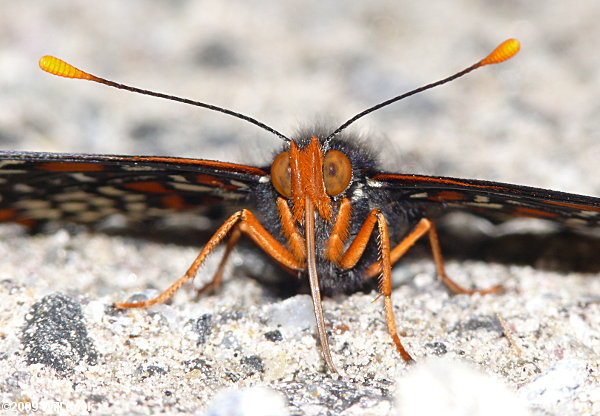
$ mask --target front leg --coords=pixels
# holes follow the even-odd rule
[[[174,294],[187,280],[192,279],[196,276],[198,270],[204,262],[207,256],[222,242],[232,229],[236,230],[233,237],[235,242],[239,236],[237,230],[247,235],[266,253],[283,266],[289,269],[296,270],[303,270],[304,264],[296,260],[293,254],[270,234],[259,222],[253,214],[248,210],[244,209],[235,213],[230,217],[224,223],[209,240],[184,275],[177,280],[168,288],[156,297],[142,302],[118,302],[113,305],[119,309],[132,308],[141,308],[150,306],[157,303],[163,303],[174,295]]]
[[[392,291],[391,276],[391,267],[392,265],[390,244],[387,223],[383,214],[379,209],[374,209],[369,214],[358,233],[346,251],[341,257],[337,265],[343,269],[349,269],[355,267],[358,262],[363,255],[375,227],[377,227],[379,242],[379,259],[377,263],[379,270],[379,292],[384,298],[384,308],[385,312],[387,329],[398,351],[404,360],[408,362],[413,361],[413,359],[403,346],[397,333],[397,331],[391,296]]]

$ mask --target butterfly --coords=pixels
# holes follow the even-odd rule
[[[136,223],[158,219],[175,213],[202,214],[217,206],[239,207],[213,234],[184,275],[155,298],[137,302],[118,302],[114,307],[122,309],[144,307],[167,301],[186,282],[195,277],[200,267],[217,246],[226,242],[224,253],[216,273],[202,291],[220,286],[224,266],[233,248],[242,236],[247,237],[289,273],[309,282],[319,339],[328,370],[336,372],[330,352],[321,302],[322,295],[376,288],[383,301],[387,329],[399,354],[408,362],[413,359],[404,347],[397,333],[392,301],[391,268],[421,238],[428,237],[438,276],[452,292],[465,294],[497,292],[501,286],[480,290],[463,289],[446,274],[434,220],[447,212],[461,210],[499,222],[518,217],[542,218],[572,227],[594,227],[600,225],[600,198],[488,181],[387,172],[380,170],[375,154],[366,143],[347,131],[347,127],[371,112],[407,97],[450,81],[480,67],[505,61],[515,55],[521,47],[517,40],[508,39],[485,58],[452,76],[392,98],[358,113],[332,132],[321,129],[301,131],[291,139],[252,117],[213,105],[122,85],[84,72],[54,57],[40,59],[41,68],[52,74],[69,78],[84,79],[135,92],[190,104],[225,113],[256,125],[281,139],[283,143],[270,166],[256,167],[226,162],[173,157],[43,153],[33,152],[0,152],[0,221],[18,222],[31,228],[51,220],[94,224],[117,213]]]

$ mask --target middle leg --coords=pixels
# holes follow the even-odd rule
[[[452,280],[447,274],[445,270],[444,263],[438,236],[433,222],[427,218],[422,218],[409,233],[404,237],[400,243],[391,250],[391,261],[393,265],[396,262],[422,237],[428,233],[429,240],[437,274],[442,282],[455,294],[465,294],[472,295],[477,293],[483,295],[497,292],[502,289],[501,285],[496,285],[486,289],[467,289]],[[375,277],[379,272],[379,266],[377,262],[367,268],[366,275],[370,277]]]
[[[388,228],[387,223],[383,214],[380,210],[376,209],[371,211],[357,235],[339,261],[338,266],[346,269],[354,267],[363,255],[375,227],[377,227],[377,235],[379,239],[379,259],[376,263],[379,275],[379,282],[378,286],[380,294],[383,298],[387,329],[399,353],[406,362],[414,361],[410,355],[403,346],[397,332],[395,318],[391,296],[392,291],[391,270],[392,263]]]

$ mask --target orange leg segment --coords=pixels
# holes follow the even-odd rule
[[[184,275],[177,280],[168,288],[156,297],[142,302],[120,302],[113,304],[117,308],[141,308],[150,306],[157,303],[162,303],[169,299],[188,280],[194,278],[206,258],[226,237],[234,229],[230,242],[215,276],[208,286],[218,285],[223,266],[228,257],[231,250],[239,238],[236,234],[241,232],[249,236],[261,249],[284,267],[293,270],[302,270],[304,265],[296,260],[293,254],[278,241],[264,228],[250,211],[245,209],[237,212],[227,219],[206,244]]]
[[[306,242],[297,229],[294,220],[293,215],[287,202],[284,198],[278,197],[277,202],[281,223],[283,233],[287,240],[290,251],[294,254],[296,259],[302,261],[306,260]]]
[[[239,227],[234,227],[229,238],[228,242],[220,262],[218,266],[217,270],[210,281],[200,288],[197,289],[197,294],[198,296],[220,286],[225,266],[233,249],[239,240],[241,236],[241,232]]]
[[[345,197],[341,202],[336,219],[326,246],[326,258],[335,263],[338,263],[344,253],[344,244],[348,237],[351,217],[351,201]]]
[[[372,211],[363,224],[357,235],[339,261],[338,266],[345,269],[354,267],[363,255],[375,227],[377,227],[379,242],[379,260],[373,264],[367,269],[366,274],[369,277],[379,276],[379,290],[384,299],[384,306],[388,331],[403,359],[408,362],[413,360],[402,345],[397,332],[391,296],[392,289],[391,270],[392,265],[396,262],[424,235],[428,234],[437,273],[444,284],[456,294],[486,294],[496,292],[502,288],[499,284],[488,289],[480,290],[472,290],[466,289],[456,283],[446,274],[438,236],[432,221],[426,218],[421,219],[403,240],[391,250],[390,245],[388,227],[385,218],[378,209]]]
[[[399,353],[405,361],[409,362],[413,360],[403,346],[397,333],[397,331],[391,296],[392,291],[391,270],[392,263],[388,229],[386,220],[383,214],[380,210],[376,209],[371,211],[368,217],[359,231],[357,235],[339,261],[340,268],[351,268],[355,266],[363,255],[373,231],[376,225],[378,230],[380,260],[376,263],[380,277],[379,286],[379,290],[384,299],[384,306],[387,329]]]
[[[423,235],[428,234],[430,244],[437,273],[440,279],[450,290],[456,294],[465,294],[472,295],[477,293],[483,295],[498,292],[502,288],[500,284],[486,289],[478,290],[473,290],[464,288],[455,282],[446,274],[438,236],[433,222],[426,218],[422,218],[406,237],[395,247],[391,250],[391,260],[392,264],[398,261]],[[376,276],[380,271],[379,264],[376,262],[367,269],[366,275],[370,277]]]

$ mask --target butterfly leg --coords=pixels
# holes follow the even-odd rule
[[[464,288],[455,282],[445,273],[444,262],[441,251],[438,235],[433,222],[428,219],[423,219],[419,222],[426,222],[428,225],[428,235],[433,257],[436,267],[437,273],[440,278],[448,288],[457,294],[465,294],[472,295],[477,293],[483,295],[497,292],[502,289],[502,285],[495,285],[486,289],[475,289],[473,290]]]
[[[197,296],[207,292],[220,286],[225,266],[234,247],[237,243],[241,236],[241,232],[239,227],[234,227],[232,231],[224,252],[220,262],[218,266],[217,270],[210,281],[203,286],[197,289]]]
[[[277,201],[284,233],[288,239],[289,247],[295,258],[300,260],[306,258],[304,239],[295,228],[290,209],[285,199],[280,197]],[[239,227],[234,227],[221,260],[212,280],[196,291],[198,295],[218,287],[220,285],[225,266],[232,251],[241,236],[241,232]],[[293,273],[294,270],[284,267],[289,272]]]
[[[449,277],[445,271],[444,262],[439,241],[438,235],[433,222],[426,218],[422,218],[402,241],[395,247],[391,250],[391,260],[392,264],[396,263],[423,235],[428,234],[428,236],[437,273],[441,281],[452,291],[456,294],[466,294],[470,295],[477,294],[487,294],[497,292],[503,287],[500,284],[486,289],[476,290],[466,289],[455,282]],[[376,262],[366,270],[366,276],[373,277],[379,273],[379,267]]]
[[[379,284],[379,290],[384,299],[384,308],[385,312],[387,329],[398,351],[404,360],[408,362],[413,360],[409,353],[404,348],[397,333],[397,331],[391,296],[392,291],[391,276],[391,267],[392,263],[388,228],[387,223],[383,214],[380,210],[374,209],[371,213],[348,248],[339,261],[339,266],[344,269],[351,268],[355,266],[363,255],[375,227],[377,227],[379,242],[379,251],[380,257],[377,263],[378,271],[380,277]]]
[[[175,282],[168,288],[156,297],[145,301],[128,303],[124,302],[115,303],[115,308],[138,308],[147,307],[157,303],[162,303],[169,299],[187,280],[194,278],[198,270],[208,255],[219,245],[232,229],[237,230],[247,235],[264,251],[284,267],[295,270],[302,270],[304,265],[297,261],[287,248],[280,243],[263,227],[252,213],[248,210],[242,210],[235,213],[227,219],[206,244],[184,275]]]

